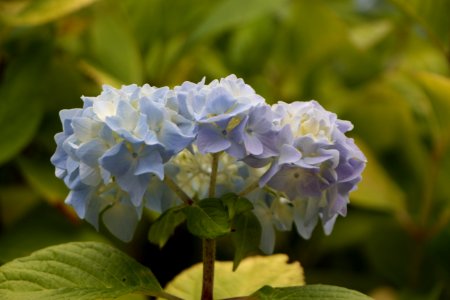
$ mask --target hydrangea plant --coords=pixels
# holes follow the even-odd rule
[[[275,230],[288,231],[294,227],[301,237],[309,239],[320,220],[325,234],[331,233],[337,217],[346,215],[350,192],[356,188],[366,163],[364,155],[346,134],[353,127],[350,122],[341,120],[333,113],[326,110],[316,101],[269,104],[241,79],[231,75],[206,84],[204,79],[198,83],[186,82],[173,88],[130,85],[117,89],[106,85],[98,97],[82,97],[84,108],[64,110],[59,113],[64,130],[55,136],[57,147],[51,161],[56,169],[56,176],[62,179],[71,191],[64,202],[74,208],[77,214],[98,229],[100,222],[117,238],[126,242],[130,241],[145,209],[161,214],[150,229],[149,240],[163,246],[178,225],[185,221],[191,233],[203,239],[204,261],[202,299],[212,299],[215,252],[215,239],[224,235],[231,235],[233,242],[237,245],[233,268],[237,268],[242,259],[257,248],[268,254],[273,252],[275,241]],[[177,298],[159,291],[150,294],[173,299]],[[265,299],[261,294],[256,293],[253,297]]]

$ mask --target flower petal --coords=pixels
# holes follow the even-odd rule
[[[225,150],[230,147],[231,143],[227,140],[219,130],[221,129],[214,128],[212,125],[206,124],[202,124],[199,128],[197,139],[197,144],[198,148],[201,153],[216,153]]]

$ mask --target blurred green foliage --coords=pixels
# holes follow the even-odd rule
[[[355,126],[353,135],[369,159],[359,191],[354,192],[348,217],[338,220],[333,234],[327,238],[317,230],[311,241],[301,241],[294,233],[280,235],[277,252],[288,252],[291,258],[300,260],[306,271],[306,281],[341,285],[367,292],[380,299],[450,299],[450,17],[450,0],[223,0],[219,1],[147,0],[0,0],[0,261],[4,262],[47,245],[68,241],[106,239],[77,220],[72,211],[62,204],[68,190],[54,176],[49,159],[55,148],[52,136],[62,128],[57,115],[60,109],[81,107],[80,95],[97,95],[104,83],[116,86],[130,83],[173,86],[186,80],[199,81],[205,76],[207,81],[234,73],[243,78],[270,102],[315,99],[344,119],[351,120]],[[146,228],[138,232],[128,252],[140,253],[136,248],[146,243]],[[230,259],[226,250],[218,254]],[[224,250],[230,241],[222,241]],[[195,245],[183,249],[198,250]]]

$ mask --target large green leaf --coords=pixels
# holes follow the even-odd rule
[[[220,299],[239,296],[247,296],[264,286],[269,285],[277,287],[290,286],[298,286],[304,284],[303,270],[298,262],[288,264],[288,256],[283,254],[276,254],[278,255],[248,257],[241,262],[240,266],[236,271],[232,271],[233,262],[222,262],[216,261],[215,266],[214,289],[214,299]],[[197,264],[177,275],[165,288],[166,292],[187,300],[200,299],[201,293],[202,264]]]
[[[210,198],[201,201],[197,204],[185,207],[183,211],[185,213],[187,220],[187,226],[189,231],[196,236],[202,238],[214,239],[230,232],[230,224],[227,210],[219,199],[214,198]]]
[[[373,299],[359,292],[340,287],[325,285],[304,285],[306,286],[298,287],[274,288],[267,286],[264,287],[252,295],[249,299],[270,300],[295,300],[299,299],[306,300],[336,300],[340,299],[345,300],[367,300]]]
[[[72,299],[83,300],[103,298],[113,298],[132,293],[140,293],[157,296],[163,296],[162,289],[151,271],[123,253],[109,245],[95,242],[75,242],[51,247],[40,250],[27,257],[17,259],[0,267],[0,295],[2,299]]]
[[[0,3],[1,18],[8,23],[14,25],[37,25],[52,21],[89,5],[97,1],[98,0],[79,0],[75,1],[71,0],[31,0],[27,1],[13,1]]]
[[[170,209],[165,212],[160,216],[158,218],[152,225],[149,231],[148,237],[150,242],[158,245],[162,248],[173,233],[177,226],[179,225],[186,219],[185,216],[178,206]]]

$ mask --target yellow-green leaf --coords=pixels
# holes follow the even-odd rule
[[[88,41],[90,49],[89,60],[92,64],[88,71],[92,71],[92,75],[100,76],[102,73],[107,74],[106,78],[114,79],[123,84],[142,84],[143,78],[143,61],[137,41],[128,23],[118,14],[103,10],[99,10],[92,22],[89,28],[89,37]],[[95,73],[93,66],[100,72]]]
[[[97,1],[97,0],[31,0],[27,1],[22,1],[4,2],[0,3],[0,18],[6,22],[13,25],[38,25],[55,20],[89,5]]]
[[[270,285],[274,287],[299,286],[304,284],[303,270],[298,262],[288,263],[288,256],[283,254],[268,256],[256,256],[247,258],[241,261],[239,268],[234,273],[232,270],[233,266],[233,262],[222,262],[216,261],[215,266],[214,291],[214,299],[220,299],[241,296],[247,296],[266,285]],[[202,264],[197,264],[177,275],[166,287],[165,291],[178,297],[188,300],[200,299],[201,293]]]
[[[387,20],[382,20],[374,22],[365,24],[355,27],[350,30],[349,35],[350,39],[353,43],[356,46],[360,49],[365,50],[370,48],[375,45],[388,35],[393,29],[393,26],[391,22]]]

